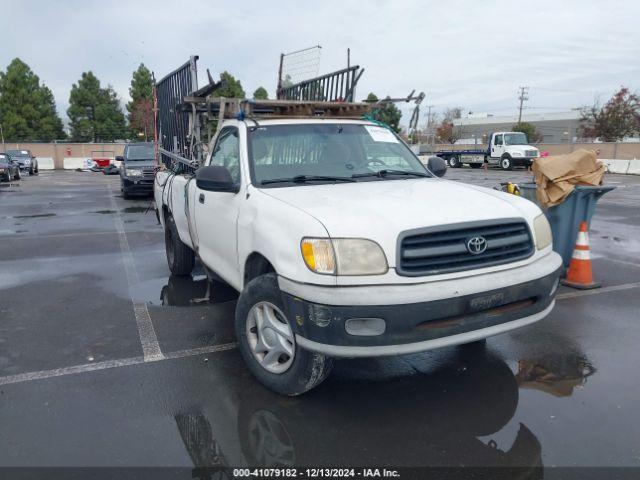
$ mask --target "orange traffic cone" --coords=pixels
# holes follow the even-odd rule
[[[583,221],[580,226],[575,247],[567,273],[566,279],[562,280],[562,284],[577,289],[590,289],[600,287],[600,284],[593,281],[592,269],[590,256],[588,231],[586,222]]]

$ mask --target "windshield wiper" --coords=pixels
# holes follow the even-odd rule
[[[399,175],[421,177],[431,177],[426,173],[413,171],[409,171],[388,169],[383,169],[376,172],[354,174],[350,177],[357,178],[375,176],[383,178],[389,175]]]
[[[311,181],[332,181],[351,182],[355,182],[355,180],[351,178],[347,177],[333,176],[311,175],[298,175],[290,178],[272,179],[262,180],[261,183],[262,185],[274,183],[303,183]]]

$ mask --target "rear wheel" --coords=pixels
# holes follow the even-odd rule
[[[503,170],[512,170],[513,166],[512,161],[510,156],[503,156],[500,161],[500,165]]]
[[[166,254],[169,268],[172,274],[177,275],[190,275],[194,267],[195,261],[195,255],[189,246],[183,243],[180,238],[173,218],[170,214],[166,216],[165,225],[165,242]]]
[[[291,320],[286,317],[285,309],[275,273],[269,273],[255,278],[246,285],[240,296],[236,307],[235,322],[236,335],[240,351],[251,373],[266,387],[280,394],[292,396],[301,394],[320,384],[328,375],[332,366],[332,359],[321,354],[304,350],[297,345],[291,324]]]
[[[462,166],[460,162],[460,160],[458,156],[453,156],[449,158],[449,166],[452,168],[459,168]]]

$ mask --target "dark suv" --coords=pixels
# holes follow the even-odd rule
[[[126,145],[123,156],[117,156],[116,160],[121,161],[120,171],[121,183],[121,190],[125,199],[137,194],[148,195],[153,194],[153,184],[155,176],[156,164],[154,152],[154,144],[151,142],[143,142],[139,143],[131,143]]]
[[[19,165],[20,170],[24,171],[28,171],[30,175],[36,174],[39,172],[37,158],[33,156],[30,150],[8,150],[7,152]]]
[[[0,181],[5,181],[9,182],[12,180],[20,180],[21,176],[18,162],[9,155],[5,153],[0,153]]]

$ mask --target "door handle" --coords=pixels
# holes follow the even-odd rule
[[[199,198],[199,203],[204,204],[205,202],[205,195],[202,193],[200,193]]]

